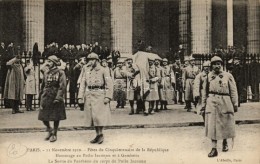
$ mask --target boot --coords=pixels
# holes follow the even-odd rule
[[[98,144],[102,144],[104,140],[104,138],[103,134],[100,134],[97,142]]]
[[[227,152],[229,150],[227,141],[228,140],[224,139],[222,145],[222,150],[223,152]]]
[[[57,139],[57,129],[54,129],[54,132],[50,139],[50,142],[55,142]]]
[[[97,135],[94,139],[89,142],[93,144],[98,142],[100,135]]]
[[[213,157],[218,156],[218,153],[216,148],[212,148],[211,152],[208,154],[208,157]]]
[[[134,114],[134,110],[131,106],[131,113],[130,111],[129,115],[133,115]]]
[[[51,128],[47,128],[47,132],[48,132],[47,136],[45,138],[46,141],[50,139],[53,133],[53,129]]]

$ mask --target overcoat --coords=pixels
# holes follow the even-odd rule
[[[141,84],[139,79],[138,81],[137,75],[136,77],[138,71],[139,71],[137,67],[133,66],[129,67],[126,67],[127,83],[127,99],[130,100],[139,100],[141,99],[140,92],[140,86]]]
[[[55,67],[54,68],[44,73],[44,77],[40,92],[40,109],[38,119],[44,121],[53,121],[66,120],[66,116],[64,98],[66,91],[66,77],[64,71]],[[58,102],[54,104],[54,100],[58,100]]]
[[[9,99],[22,101],[23,100],[24,90],[25,81],[24,80],[24,74],[22,65],[18,62],[16,58],[14,58],[10,60],[5,64],[9,67],[8,70],[5,83],[4,92],[4,98]]]
[[[161,72],[157,71],[157,70],[155,66],[153,65],[149,67],[149,72],[148,70],[149,78],[149,87],[145,94],[144,99],[147,101],[154,101],[159,100],[158,83],[160,75],[158,74]]]
[[[33,65],[29,65],[30,66],[26,66],[24,69],[24,70],[26,77],[25,93],[25,94],[29,94],[33,95],[37,94],[36,90],[36,86],[35,71]]]
[[[114,90],[113,99],[117,101],[125,101],[126,99],[126,81],[127,83],[126,75],[126,71],[124,67],[121,68],[117,67],[116,67],[114,71]]]
[[[194,81],[193,90],[193,94],[194,98],[197,96],[201,97],[200,98],[196,107],[197,114],[200,114],[201,113],[202,105],[202,95],[203,89],[207,89],[205,87],[207,86],[203,84],[206,83],[207,77],[208,76],[205,71],[203,71],[199,73],[196,77]]]
[[[162,101],[170,101],[174,100],[175,97],[175,93],[174,89],[172,85],[172,83],[175,83],[175,77],[173,72],[170,66],[162,66],[161,69],[161,81],[160,83],[161,89],[159,90],[160,98]]]
[[[89,127],[90,126],[106,126],[111,124],[111,118],[110,105],[109,103],[105,104],[104,102],[104,98],[107,98],[112,99],[113,93],[113,83],[108,69],[103,68],[99,63],[94,67],[85,65],[82,70],[82,76],[81,78],[79,91],[78,98],[84,100],[84,108],[85,122],[85,126]]]
[[[207,83],[204,83],[204,85],[209,85],[204,87],[209,89],[203,89],[202,96],[202,104],[205,108],[205,124],[206,136],[211,139],[215,140],[219,140],[231,138],[235,138],[235,127],[234,110],[234,106],[238,106],[238,97],[236,83],[233,77],[230,73],[222,71],[221,73],[217,74],[212,71],[208,74],[208,78]]]
[[[188,66],[184,69],[183,76],[184,85],[183,85],[185,89],[185,100],[188,101],[193,101],[193,86],[194,80],[197,74],[199,74],[200,71],[198,67],[196,66],[192,66],[190,65]]]

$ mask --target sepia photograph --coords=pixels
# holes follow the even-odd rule
[[[260,0],[0,0],[0,164],[204,164],[260,164],[260,15]]]

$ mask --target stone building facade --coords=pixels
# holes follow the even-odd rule
[[[31,51],[34,43],[38,42],[40,51],[42,51],[45,45],[54,41],[63,44],[67,43],[71,44],[92,43],[97,41],[103,46],[107,46],[111,49],[119,50],[123,56],[131,55],[136,49],[136,43],[140,40],[144,40],[146,44],[152,45],[155,51],[162,55],[166,54],[170,48],[174,51],[177,51],[180,44],[186,49],[185,54],[196,53],[210,53],[214,48],[232,46],[240,47],[244,46],[248,53],[260,53],[260,9],[259,0],[53,0],[0,0],[0,41],[9,42],[13,42],[17,45],[21,45],[26,51]]]

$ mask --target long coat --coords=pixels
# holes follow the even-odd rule
[[[159,100],[158,82],[160,79],[159,80],[160,74],[160,72],[156,70],[158,70],[154,65],[153,65],[149,67],[149,72],[148,70],[149,78],[149,87],[145,94],[147,96],[144,96],[145,100],[148,101],[154,101]]]
[[[29,94],[33,95],[37,94],[36,90],[36,86],[35,71],[33,65],[28,65],[30,66],[26,66],[24,69],[25,75],[26,75],[26,79],[25,94]]]
[[[140,90],[140,85],[142,85],[138,83],[140,83],[138,80],[137,76],[136,76],[138,71],[139,71],[137,67],[132,66],[130,67],[126,67],[127,83],[127,99],[130,100],[139,100],[141,99]]]
[[[6,78],[4,92],[4,98],[9,99],[22,101],[23,100],[24,90],[24,85],[25,83],[24,78],[24,74],[22,65],[18,62],[16,58],[14,58],[10,60],[5,64],[9,67]]]
[[[50,70],[45,72],[43,82],[41,86],[40,95],[40,110],[39,114],[38,119],[44,121],[54,121],[65,120],[66,118],[65,108],[64,97],[66,93],[66,77],[64,71],[57,68],[54,68]],[[58,100],[58,102],[54,104],[54,100]]]
[[[206,107],[205,114],[205,120],[206,136],[211,139],[218,140],[226,139],[235,137],[235,127],[234,110],[234,106],[238,106],[238,97],[236,83],[233,77],[230,73],[224,71],[219,74],[215,74],[213,71],[208,74],[208,81],[203,85],[209,85],[204,87],[209,89],[203,89],[202,96],[202,106]]]
[[[124,67],[121,68],[117,67],[116,67],[114,71],[114,90],[113,99],[117,101],[125,101],[126,99],[126,81],[127,83],[126,75],[126,71]]]
[[[112,99],[113,93],[113,84],[112,79],[108,70],[103,67],[99,64],[94,68],[90,66],[85,65],[82,70],[82,78],[81,78],[79,91],[78,98],[84,100],[84,106],[85,124],[87,127],[92,126],[106,126],[111,124],[111,118],[110,105],[109,103],[105,104],[104,103],[104,98],[107,98]]]
[[[172,85],[172,83],[175,83],[175,77],[173,72],[170,66],[162,66],[161,69],[161,81],[160,83],[161,89],[159,90],[160,98],[162,101],[170,101],[174,100],[175,97],[175,93],[174,89]]]
[[[183,76],[184,85],[183,85],[185,89],[185,100],[188,101],[193,101],[193,86],[194,80],[197,74],[199,74],[200,71],[198,67],[196,66],[192,66],[190,65],[188,66],[184,69]]]
[[[197,114],[200,114],[200,112],[202,108],[202,93],[206,86],[206,85],[203,84],[206,83],[207,77],[208,76],[206,72],[204,71],[203,71],[199,73],[196,77],[194,81],[193,90],[193,95],[194,97],[199,96],[200,98],[198,103],[196,107]]]

